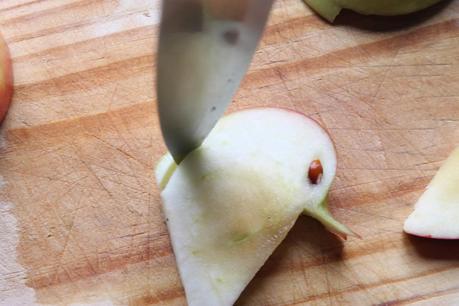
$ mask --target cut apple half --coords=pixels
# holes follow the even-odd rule
[[[177,166],[170,155],[163,156],[156,169],[156,179],[162,191],[163,209],[189,306],[232,305],[249,282],[286,235],[302,212],[317,218],[330,230],[344,237],[353,232],[332,218],[326,207],[327,194],[335,175],[336,161],[334,146],[327,133],[314,121],[297,112],[276,108],[255,108],[234,113],[220,120],[201,147],[192,152]]]
[[[304,0],[311,8],[324,18],[332,22],[341,11],[343,9],[349,9],[365,15],[379,15],[386,16],[401,15],[410,13],[421,10],[441,1],[442,0]]]
[[[2,122],[8,110],[11,100],[13,93],[13,77],[11,60],[9,51],[8,47],[6,43],[0,35],[0,123]]]
[[[436,174],[424,193],[416,203],[414,212],[409,216],[405,222],[404,227],[405,232],[413,235],[430,238],[445,239],[459,239],[459,148],[457,148],[444,163]]]

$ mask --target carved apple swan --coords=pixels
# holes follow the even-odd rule
[[[287,234],[300,214],[305,213],[320,220],[328,229],[343,236],[352,233],[348,228],[333,219],[327,209],[326,201],[328,191],[335,175],[336,161],[334,146],[327,133],[314,121],[297,112],[276,108],[255,108],[234,113],[220,120],[201,147],[195,150],[176,167],[170,155],[163,157],[156,170],[157,181],[162,190],[163,208],[180,274],[189,305],[232,305],[249,282]]]

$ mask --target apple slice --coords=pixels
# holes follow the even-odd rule
[[[459,148],[457,148],[441,167],[425,191],[416,204],[414,212],[406,219],[404,226],[404,232],[422,237],[442,239],[459,239]]]
[[[333,22],[342,9],[349,9],[365,15],[380,15],[384,16],[401,15],[410,13],[424,9],[442,0],[304,0],[310,7],[323,17],[331,22]]]
[[[10,55],[7,44],[0,35],[0,123],[2,122],[5,116],[10,104],[13,93],[13,80],[12,67]]]
[[[202,146],[187,156],[177,167],[170,155],[163,156],[156,169],[156,178],[162,192],[163,207],[178,267],[190,306],[232,305],[255,274],[287,234],[302,211],[321,220],[327,228],[342,235],[353,234],[347,228],[333,219],[326,207],[326,197],[335,174],[336,160],[334,147],[328,135],[317,123],[301,114],[283,109],[273,108],[255,108],[234,113],[222,119],[206,139]]]

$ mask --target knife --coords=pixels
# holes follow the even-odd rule
[[[227,108],[248,68],[262,34],[274,0],[163,0],[157,62],[157,86],[158,110],[162,132],[166,145],[178,165],[190,152],[199,147]]]

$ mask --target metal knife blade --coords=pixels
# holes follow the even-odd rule
[[[248,68],[265,26],[273,0],[163,0],[157,67],[157,85],[158,109],[163,137],[168,148],[177,164],[181,162],[187,154],[199,147],[228,106]]]

